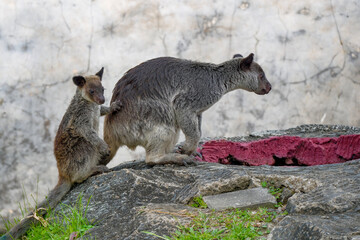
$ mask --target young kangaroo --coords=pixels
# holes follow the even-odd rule
[[[47,207],[54,208],[61,199],[70,189],[73,184],[82,182],[95,173],[99,173],[109,171],[107,167],[101,164],[109,155],[109,150],[107,145],[98,135],[99,121],[100,113],[104,115],[110,112],[110,108],[100,107],[105,101],[103,94],[104,89],[101,83],[103,68],[96,75],[88,76],[77,76],[73,77],[73,81],[77,87],[76,92],[59,126],[54,143],[54,152],[57,163],[59,178],[58,182],[54,189],[50,192],[47,198],[38,205],[36,214],[39,216],[45,215]],[[24,235],[32,223],[37,223],[34,217],[34,212],[32,212],[18,224],[11,229],[8,233],[0,238],[2,240],[16,239]]]
[[[107,162],[111,160],[120,146],[125,145],[132,149],[139,145],[144,147],[146,151],[146,163],[150,165],[173,163],[178,164],[185,164],[192,161],[193,157],[188,157],[196,151],[201,134],[201,121],[202,113],[218,101],[224,94],[237,89],[242,89],[262,95],[268,93],[271,89],[271,85],[266,78],[264,72],[260,66],[253,61],[253,53],[244,59],[240,54],[236,54],[233,59],[220,64],[203,63],[167,57],[156,58],[143,63],[127,71],[117,83],[113,91],[112,103],[117,102],[120,110],[106,116],[104,126],[104,139],[109,146],[111,152]],[[178,139],[180,128],[186,137],[184,145],[176,151],[172,151]]]

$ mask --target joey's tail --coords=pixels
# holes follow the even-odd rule
[[[41,217],[47,213],[47,209],[49,208],[53,209],[61,200],[71,188],[71,183],[67,181],[60,179],[58,183],[54,189],[50,191],[48,197],[44,200],[37,206],[36,215],[37,216]],[[0,240],[14,240],[19,238],[26,233],[29,228],[30,228],[32,224],[36,224],[39,222],[34,217],[34,211],[32,211],[23,219],[8,232],[0,238]]]

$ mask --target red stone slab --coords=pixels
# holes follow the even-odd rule
[[[339,137],[313,138],[304,138],[293,136],[278,136],[251,142],[234,142],[223,140],[205,142],[199,150],[202,156],[201,161],[222,163],[225,164],[240,164],[253,166],[266,165],[301,165],[308,166],[339,163],[360,158],[360,135],[344,135]]]

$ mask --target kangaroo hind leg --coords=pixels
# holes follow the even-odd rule
[[[180,165],[185,165],[190,164],[194,162],[194,157],[182,154],[176,153],[170,153],[174,148],[179,136],[179,130],[174,130],[170,128],[164,128],[158,128],[152,132],[152,136],[148,138],[148,143],[145,148],[146,150],[146,163],[149,165],[175,164]]]
[[[179,148],[179,152],[185,154],[190,155],[195,153],[201,136],[201,114],[194,114],[196,113],[190,114],[189,113],[182,111],[178,111],[177,114],[177,121],[179,125],[185,136],[185,143]]]

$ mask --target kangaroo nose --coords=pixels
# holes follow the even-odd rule
[[[271,91],[272,87],[270,83],[268,83],[266,89],[267,93]]]
[[[106,99],[102,96],[101,96],[97,98],[98,105],[99,104],[101,104],[99,105],[104,104],[105,100]]]

